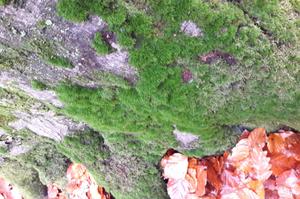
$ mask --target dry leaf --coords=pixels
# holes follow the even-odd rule
[[[289,131],[281,131],[277,133],[273,133],[268,136],[263,128],[258,128],[250,132],[244,131],[238,143],[231,151],[231,153],[227,152],[219,156],[211,156],[200,159],[192,157],[188,158],[176,152],[172,153],[168,152],[162,160],[161,164],[164,171],[164,176],[168,181],[168,192],[171,198],[196,199],[212,198],[231,199],[289,199],[300,199],[300,135]],[[180,175],[171,173],[179,171]]]
[[[169,179],[183,179],[187,173],[188,163],[188,158],[185,156],[179,153],[174,153],[174,154],[166,158],[161,161],[162,162],[161,165],[163,165],[164,172],[163,174],[164,178]]]

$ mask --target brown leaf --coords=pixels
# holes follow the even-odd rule
[[[272,134],[268,136],[268,141],[267,143],[268,149],[271,154],[275,153],[279,153],[283,152],[284,148],[285,148],[285,144],[284,139],[280,134],[276,133]]]
[[[207,168],[204,166],[199,166],[197,169],[197,175],[196,173],[197,180],[197,184],[196,195],[199,196],[203,196],[205,193],[205,187],[207,183]]]
[[[298,161],[300,161],[300,134],[293,133],[292,135],[288,136],[285,140],[286,145],[286,149],[285,153],[287,156],[291,156],[295,158]]]
[[[222,173],[220,171],[223,169],[218,166],[223,166],[223,164],[218,162],[220,161],[217,158],[213,157],[205,160],[204,165],[206,165],[207,169],[207,179],[209,183],[213,186],[217,193],[220,191],[222,184],[221,180],[221,176],[218,174]]]
[[[279,154],[271,156],[270,163],[272,167],[272,171],[273,175],[278,176],[283,172],[287,170],[289,170],[296,167],[298,163],[293,157],[288,157],[283,154]]]
[[[274,133],[267,136],[264,128],[258,128],[250,132],[245,131],[236,146],[230,152],[224,152],[223,156],[210,156],[198,159],[193,157],[188,158],[188,171],[184,178],[177,182],[175,179],[169,179],[168,186],[168,192],[170,192],[169,184],[172,184],[172,189],[178,187],[180,192],[186,194],[184,199],[216,198],[227,199],[262,199],[266,198],[275,199],[283,198],[300,199],[300,135],[289,131],[280,131],[280,133]],[[175,153],[165,159],[165,166]],[[184,195],[173,190],[172,193],[176,195]],[[176,165],[181,163],[182,159],[178,158]],[[180,169],[176,169],[172,172],[180,171]],[[175,196],[170,198],[176,198]]]

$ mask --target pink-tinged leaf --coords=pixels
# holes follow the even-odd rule
[[[251,190],[255,192],[260,199],[265,199],[265,191],[264,186],[262,182],[263,181],[257,180],[251,180],[247,185],[247,187]]]
[[[257,180],[263,181],[267,180],[271,175],[272,173],[271,169],[270,158],[267,157],[267,153],[266,151],[262,151],[262,149],[258,148],[253,148],[251,153],[252,167],[253,169],[251,175],[254,179],[259,179]]]
[[[296,171],[293,169],[286,171],[281,174],[276,180],[276,184],[278,185],[278,191],[279,195],[282,194],[284,194],[284,192],[279,193],[279,189],[281,189],[281,191],[283,191],[287,189],[289,189],[292,193],[293,194],[297,196],[300,196],[300,180],[298,176],[297,175]]]
[[[188,182],[189,184],[189,192],[191,193],[195,193],[197,189],[197,179],[196,175],[197,175],[196,169],[189,168],[188,171],[187,176],[186,174],[185,178]]]
[[[23,199],[23,198],[17,189],[15,188],[10,184],[4,180],[5,179],[0,178],[0,198],[2,197],[4,199]]]
[[[267,138],[265,129],[263,128],[257,128],[252,131],[251,132],[248,138],[249,140],[249,144],[253,147],[259,146],[257,147],[262,148],[265,146]]]
[[[223,172],[221,178],[223,183],[223,187],[222,189],[223,191],[227,189],[226,188],[230,187],[231,188],[235,187],[239,187],[242,183],[240,179],[239,180],[239,176],[235,175],[234,173],[227,170],[223,170],[225,171]]]
[[[279,199],[279,196],[277,190],[271,190],[266,188],[265,191],[265,199]]]
[[[240,198],[241,199],[260,199],[260,197],[253,191],[247,188],[245,188],[243,189],[239,191],[238,190],[238,194]]]
[[[163,165],[164,172],[163,173],[164,178],[169,179],[183,179],[187,173],[188,165],[188,158],[185,156],[179,153],[174,153],[174,154],[163,160],[161,161],[164,162],[160,165]]]
[[[280,199],[294,199],[293,194],[290,189],[290,188],[283,186],[278,186],[278,194]]]
[[[300,134],[297,134],[295,133],[289,136],[285,139],[286,146],[285,155],[293,157],[298,161],[300,161]]]
[[[189,182],[184,179],[179,179],[177,180],[171,179],[170,178],[167,184],[167,189],[168,195],[169,195],[171,199],[188,199],[187,197],[189,193]]]
[[[248,139],[241,139],[237,144],[232,150],[232,154],[228,156],[228,161],[232,162],[237,163],[242,160],[243,160],[249,156],[249,143]]]
[[[223,155],[200,158],[188,158],[188,170],[185,178],[179,179],[169,178],[168,187],[168,192],[172,199],[216,199],[275,199],[300,199],[300,135],[292,132],[281,131],[278,133],[271,134],[267,137],[264,129],[259,128],[249,132],[245,132],[235,147],[231,150],[231,154],[226,151]],[[170,154],[163,159],[161,164],[164,169],[169,166],[174,168],[169,170],[168,176],[172,177],[171,172],[177,172],[181,166],[177,165],[182,161],[186,159],[179,155],[175,155],[177,161],[173,161]],[[186,162],[183,167],[186,168]],[[180,177],[184,176],[183,172]]]
[[[221,199],[240,199],[239,195],[236,193],[228,193],[230,194],[225,194],[221,196]]]

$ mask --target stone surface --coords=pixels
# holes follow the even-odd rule
[[[109,56],[104,56],[98,55],[91,45],[92,40],[97,32],[101,32],[108,29],[107,25],[102,19],[97,16],[90,16],[87,21],[80,23],[74,23],[66,21],[57,15],[54,11],[56,8],[56,1],[48,0],[41,1],[27,0],[24,4],[18,7],[17,5],[9,5],[4,7],[0,7],[0,44],[5,46],[4,51],[4,56],[8,58],[11,54],[8,49],[12,49],[17,52],[16,59],[11,58],[9,63],[14,62],[11,67],[16,68],[15,72],[19,71],[18,75],[22,75],[34,79],[53,85],[59,84],[60,81],[68,80],[76,84],[89,87],[97,87],[101,86],[101,80],[97,79],[93,74],[100,71],[107,71],[125,78],[133,83],[137,80],[137,72],[133,67],[128,64],[128,52],[123,49],[115,42],[111,43],[112,47],[118,51]],[[68,58],[74,67],[73,69],[60,68],[44,61],[50,48],[56,55]]]
[[[198,141],[199,139],[199,137],[190,133],[186,132],[182,132],[177,129],[176,128],[173,132],[174,135],[176,139],[180,144],[183,148],[190,148],[194,142]]]
[[[19,89],[24,92],[28,95],[38,100],[52,104],[57,107],[62,108],[63,104],[59,101],[54,91],[47,90],[41,91],[32,88],[30,82],[25,78],[18,77],[14,75],[7,72],[0,72],[0,87],[5,88],[14,88]]]
[[[181,26],[180,30],[186,34],[187,36],[194,37],[199,37],[203,36],[202,30],[193,22],[189,20],[190,21],[184,21],[181,25]]]
[[[74,133],[78,131],[82,131],[86,128],[85,124],[81,123],[76,123],[70,119],[66,118],[65,116],[61,116],[51,111],[43,112],[36,110],[30,110],[30,112],[28,113],[18,111],[14,112],[14,116],[18,119],[16,121],[9,123],[9,126],[18,131],[19,131],[25,128],[29,130],[38,135],[42,136],[47,137],[56,141],[60,141],[67,135]]]

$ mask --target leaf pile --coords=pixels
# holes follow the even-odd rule
[[[104,188],[100,186],[98,186],[96,182],[89,173],[86,168],[86,167],[81,164],[74,164],[70,165],[67,171],[67,177],[68,181],[66,189],[66,194],[61,191],[57,186],[53,185],[49,185],[48,188],[48,199],[113,199],[112,195],[106,192]]]
[[[0,178],[0,199],[22,199],[24,198],[20,195],[19,191],[10,184],[4,180],[5,179]]]
[[[258,128],[250,132],[245,130],[235,147],[230,152],[226,152],[222,155],[199,158],[185,156],[170,148],[160,162],[163,170],[163,176],[167,181],[167,190],[171,199],[212,199],[216,198],[227,199],[265,199],[263,198],[277,199],[281,198],[288,199],[300,199],[300,134],[289,131],[280,131],[267,136],[264,128]]]

